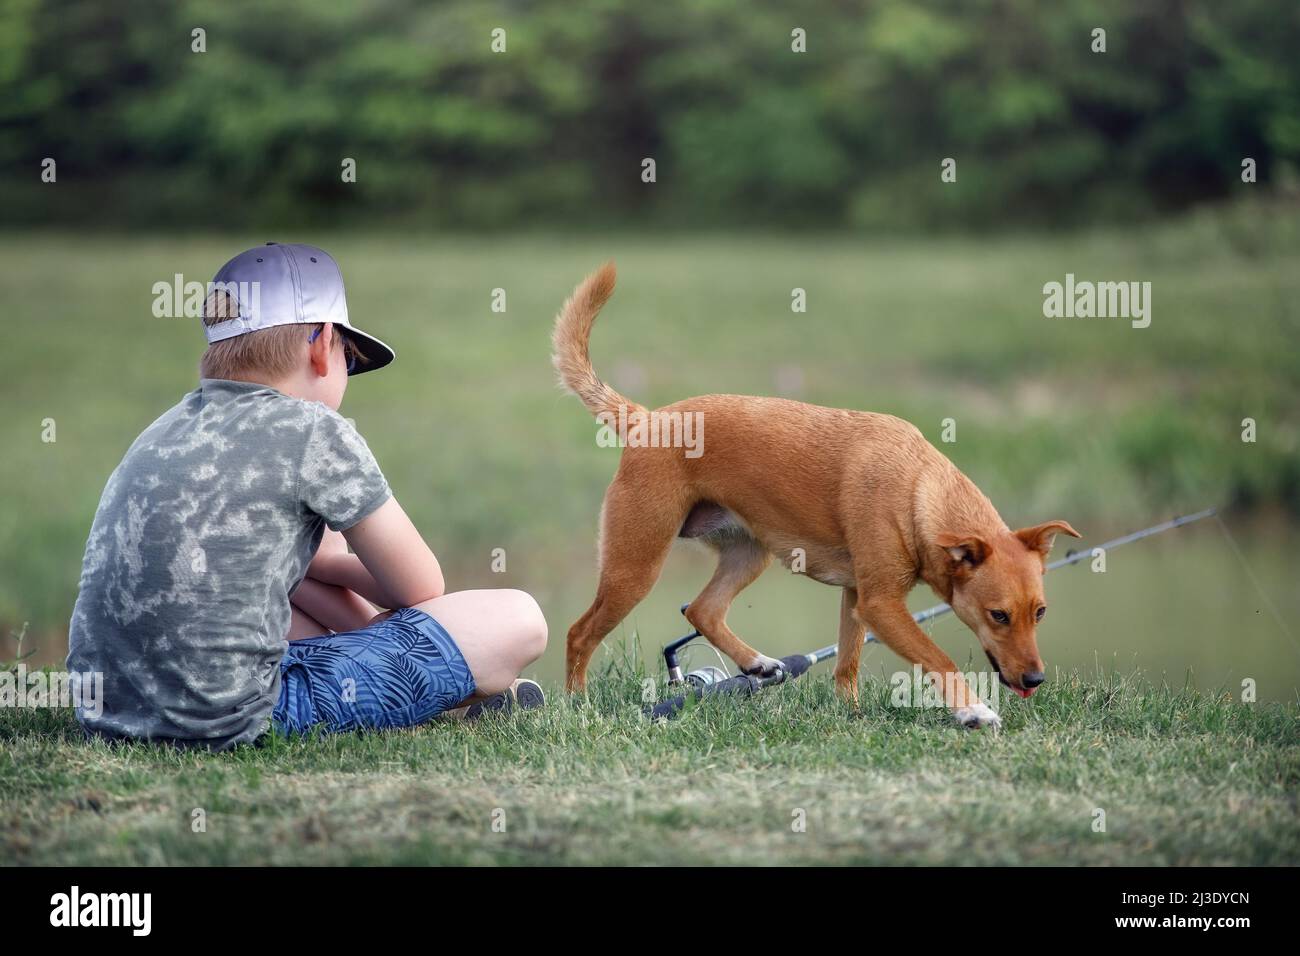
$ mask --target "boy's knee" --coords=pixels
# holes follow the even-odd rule
[[[540,658],[547,645],[548,629],[544,615],[536,600],[529,593],[519,590],[510,589],[505,592],[512,610],[513,627],[520,652],[526,657],[528,664]]]

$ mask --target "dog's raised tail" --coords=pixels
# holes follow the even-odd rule
[[[616,281],[616,270],[613,262],[608,262],[581,282],[563,305],[557,315],[552,338],[553,350],[552,361],[563,386],[575,394],[594,415],[609,414],[617,416],[620,406],[625,406],[628,414],[643,408],[602,381],[597,375],[590,361],[588,345],[591,330],[597,315],[613,293]]]

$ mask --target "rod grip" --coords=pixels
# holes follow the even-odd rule
[[[801,654],[797,654],[781,658],[782,667],[786,674],[788,679],[797,678],[807,671],[811,665],[807,655]]]
[[[687,694],[667,699],[650,709],[648,715],[653,719],[666,719],[674,716],[684,708],[688,699],[699,699],[704,696],[712,696],[721,694],[747,696],[761,689],[762,685],[757,678],[741,674],[701,688],[695,688]]]

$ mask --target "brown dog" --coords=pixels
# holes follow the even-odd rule
[[[587,343],[595,317],[614,291],[615,269],[611,262],[581,283],[556,317],[553,360],[562,382],[608,427],[627,426],[621,463],[605,497],[601,517],[599,584],[594,602],[567,634],[567,687],[580,691],[595,647],[651,590],[675,537],[697,538],[718,552],[719,564],[711,580],[685,612],[689,622],[748,674],[771,674],[780,664],[743,642],[725,623],[733,599],[767,567],[772,556],[823,583],[842,588],[836,684],[841,696],[856,701],[860,649],[868,628],[888,647],[929,674],[941,675],[945,702],[963,726],[998,726],[998,717],[969,687],[952,660],[914,623],[905,599],[918,580],[927,583],[975,633],[1002,682],[1026,698],[1045,680],[1035,630],[1045,611],[1042,576],[1056,533],[1079,534],[1062,520],[1011,531],[984,495],[912,425],[893,416],[820,407],[782,399],[728,395],[699,396],[650,412],[599,380],[590,362]],[[676,447],[684,422],[701,422],[695,453]]]

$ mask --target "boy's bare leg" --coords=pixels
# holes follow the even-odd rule
[[[292,617],[290,630],[285,640],[294,641],[326,635],[330,633],[329,629],[297,607],[291,604]]]
[[[476,696],[481,697],[498,693],[510,687],[523,670],[539,658],[546,647],[547,623],[536,601],[525,592],[511,589],[485,589],[456,592],[416,605],[436,620],[449,633],[464,656],[476,683]]]

